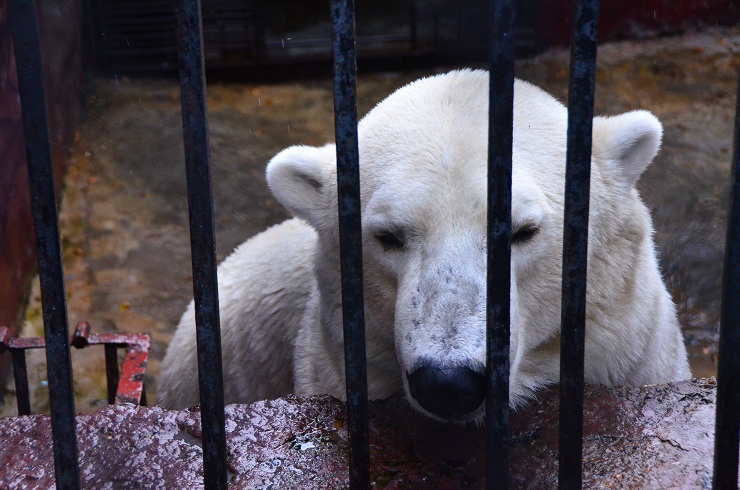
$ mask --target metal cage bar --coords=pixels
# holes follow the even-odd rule
[[[723,278],[722,303],[718,359],[716,416],[713,488],[725,490],[738,488],[738,446],[740,442],[740,77],[739,79],[734,134],[734,149],[731,170],[731,197],[727,228]]]
[[[515,52],[514,48],[515,0],[492,0],[491,4],[489,93],[488,201],[487,274],[487,378],[486,407],[487,451],[486,488],[508,489],[509,461],[510,286],[511,274],[511,201],[514,71]]]
[[[16,391],[16,399],[18,415],[30,415],[31,411],[26,359],[24,350],[13,350],[11,353],[12,358],[14,379]]]
[[[216,260],[206,106],[206,92],[200,0],[177,0],[176,5],[178,30],[181,95],[184,143],[187,180],[193,274],[201,415],[203,438],[204,478],[206,489],[225,489],[227,485],[227,470],[223,378]]]
[[[348,420],[350,440],[350,488],[370,488],[368,426],[368,399],[366,365],[362,256],[362,240],[359,157],[357,127],[356,62],[355,39],[355,0],[332,0],[331,7],[333,34],[332,43],[334,58],[334,97],[337,167],[338,205],[344,347]]]
[[[582,453],[584,362],[589,204],[590,192],[590,178],[597,42],[598,38],[598,0],[575,0],[574,5],[574,30],[571,48],[568,108],[564,225],[563,230],[563,249],[560,368],[559,463],[559,489],[580,489],[582,485]]]
[[[114,345],[105,345],[104,349],[106,370],[107,392],[107,399],[109,404],[115,403],[116,399],[116,394],[120,376],[118,368],[117,349]]]
[[[30,393],[28,381],[28,376],[25,351],[29,349],[41,348],[45,348],[46,344],[44,338],[17,339],[9,328],[0,325],[0,353],[9,352],[12,360],[18,415],[31,415]]]
[[[36,5],[34,0],[10,0],[9,5],[9,18],[12,29],[22,110],[27,161],[31,191],[31,196],[46,343],[47,372],[54,451],[55,470],[57,489],[79,488],[79,473],[77,455],[76,424],[72,380],[71,358],[69,348],[68,322],[54,179],[54,171],[51,152],[50,139]]]

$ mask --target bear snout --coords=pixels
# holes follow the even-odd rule
[[[465,366],[440,367],[430,364],[422,364],[411,372],[407,372],[408,389],[411,395],[421,407],[433,414],[447,421],[455,421],[476,410],[485,401],[485,376],[478,372]]]

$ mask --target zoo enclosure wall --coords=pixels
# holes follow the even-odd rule
[[[186,110],[190,114],[195,114],[200,113],[200,117],[204,117],[204,113],[203,109],[198,102],[203,100],[204,89],[204,85],[197,87],[190,86],[189,88],[184,84],[183,91],[192,90],[191,94],[192,100],[196,101],[195,105]],[[204,67],[202,66],[203,60],[196,51],[194,59],[191,55],[187,61],[183,61],[183,64],[186,65],[190,62],[193,66],[190,66],[191,72],[188,72],[190,76],[189,78],[185,76],[182,78],[189,79],[198,78],[198,73],[202,79]],[[197,174],[199,170],[199,163],[196,162],[200,159],[205,159],[207,162],[207,145],[205,148],[196,146],[192,148],[192,154],[187,158],[191,158],[195,160],[194,166],[197,167],[192,170],[193,173]],[[205,263],[205,270],[211,267],[215,267],[213,260],[207,258],[208,251],[205,249],[212,248],[212,238],[204,237],[204,243],[200,246],[203,248],[202,253],[194,253],[194,257],[206,257]],[[224,461],[216,454],[215,460],[208,464],[205,465],[206,468],[215,468],[215,472],[212,477],[211,481],[219,481],[218,473],[219,475],[218,466]],[[186,137],[186,146],[188,143],[188,141],[193,141],[198,139],[204,136],[205,125],[193,128],[193,135],[190,137]],[[68,466],[60,470],[61,464],[57,467],[58,469],[58,473],[62,473],[62,475],[68,475],[68,478],[73,478],[73,471],[76,465]],[[217,413],[219,411],[217,406],[211,411],[216,414],[214,415],[213,428],[214,433],[218,433],[219,429],[219,423]],[[203,273],[205,274],[204,278],[200,280],[196,279],[196,288],[198,287],[198,283],[204,284],[209,282],[213,282],[213,278],[205,277],[212,273],[207,270]],[[732,298],[738,297],[732,293],[732,283],[728,281],[725,288],[725,294]],[[181,35],[184,36],[192,35],[194,33],[192,24],[190,28],[185,30]],[[47,179],[46,193],[51,190],[51,194],[53,198],[53,185],[49,186],[48,184],[54,181]],[[196,187],[200,187],[201,189],[208,185],[208,179],[206,174],[205,182],[203,181],[199,184],[195,184]],[[355,448],[352,453],[355,455],[354,460],[356,461],[361,458],[357,458],[358,454],[362,452],[361,448]],[[55,200],[52,198],[50,202],[47,200],[46,204],[49,209],[55,207]],[[52,420],[57,420],[64,419],[63,413],[61,417],[60,417],[58,412],[56,417],[54,417],[54,408],[52,406],[53,418]],[[67,424],[64,428],[65,423],[60,424],[64,427],[61,427],[63,433],[66,427],[68,433],[70,427],[69,420],[67,420]],[[40,70],[37,70],[33,78],[39,79],[43,77],[40,76]],[[31,137],[35,137],[40,135],[31,134],[27,131],[26,133],[27,139],[31,139]],[[737,272],[737,265],[733,268],[731,265],[727,272]],[[354,478],[363,478],[362,474],[363,472],[362,470],[358,470],[355,472],[359,474]],[[201,218],[206,222],[209,220],[208,215],[209,213],[206,209],[205,216]],[[205,208],[209,207],[208,198],[205,203],[196,204],[196,207],[203,204]],[[346,85],[342,86],[342,82],[337,84],[340,89],[344,88],[345,89],[350,88]],[[65,481],[63,477],[60,482],[60,487],[65,487]],[[50,161],[45,162],[39,162],[40,165],[48,165],[50,169]],[[732,354],[729,356],[726,355],[724,356],[721,355],[720,359],[726,359],[730,358]],[[33,151],[29,149],[29,155],[32,157],[28,160],[34,160],[32,155]],[[719,467],[724,467],[726,468],[730,466],[729,464],[720,464]],[[355,96],[350,92],[346,95],[351,98]],[[209,322],[213,323],[214,320],[212,319],[204,321],[207,323]],[[41,65],[40,58],[37,62],[37,64],[40,68]],[[51,338],[55,335],[47,335],[50,339],[50,343],[52,342]],[[216,446],[221,445],[217,441],[213,444]],[[355,214],[355,219],[359,219],[359,214]],[[722,385],[722,375],[720,375],[720,385]],[[211,293],[215,294],[213,290],[216,288],[211,287]],[[724,325],[728,325],[732,322],[723,322]],[[736,473],[737,469],[735,464],[735,482],[736,480]],[[728,252],[728,257],[732,256],[732,252]],[[221,420],[221,426],[221,431],[223,431],[223,424]],[[62,333],[65,333],[59,338],[64,338],[66,331]],[[735,463],[737,460],[737,455],[735,451]],[[19,62],[19,71],[24,70],[20,66]],[[37,224],[37,234],[39,233],[38,222]],[[736,451],[737,445],[737,440],[734,445]],[[45,146],[49,146],[49,142],[47,141]],[[63,306],[63,293],[61,300]],[[729,345],[726,341],[724,344],[725,346]],[[208,451],[205,451],[207,458],[208,456]],[[23,100],[29,100],[26,96]],[[216,395],[212,398],[218,398],[218,395]],[[204,427],[204,433],[208,432]],[[353,439],[357,440],[357,437],[353,436]],[[191,9],[188,13],[193,14]],[[198,229],[197,223],[194,228]],[[182,14],[186,17],[189,14]],[[50,173],[46,176],[48,177],[52,174]],[[211,244],[208,244],[209,240],[211,240]],[[732,250],[729,246],[727,250]],[[50,358],[50,364],[52,364],[52,360]],[[720,367],[720,372],[722,372],[722,367]],[[66,449],[71,449],[68,445]],[[210,370],[200,370],[203,371],[212,371]],[[58,242],[58,233],[56,239]],[[205,293],[203,294],[207,296],[209,294]],[[52,294],[51,296],[60,296]],[[727,352],[733,352],[731,349]],[[43,100],[42,96],[39,100]],[[350,99],[350,101],[350,107],[352,104]],[[207,172],[207,164],[205,167]],[[730,277],[729,273],[726,277]],[[737,433],[737,429],[733,432]],[[214,452],[218,453],[218,449]],[[24,105],[24,110],[27,109]],[[33,165],[33,162],[28,162]],[[737,240],[732,243],[735,243],[739,240]],[[30,17],[35,17],[35,13],[34,15]],[[52,243],[54,240],[52,236]],[[42,276],[44,272],[42,269]],[[73,421],[71,425],[73,428]],[[45,214],[43,213],[36,213],[39,214]],[[722,401],[718,404],[721,405]],[[350,141],[350,147],[352,144]],[[347,163],[351,165],[351,162]],[[734,264],[737,264],[737,260]],[[211,298],[211,302],[214,300]],[[735,305],[735,309],[738,307]],[[732,430],[728,431],[732,433]],[[70,453],[74,455],[74,452]],[[27,103],[26,105],[31,105]],[[350,118],[350,123],[352,122]],[[352,138],[350,134],[350,139]],[[349,150],[351,154],[351,149]],[[50,160],[50,158],[45,159]],[[217,318],[215,321],[217,323]],[[59,325],[57,325],[58,330]],[[207,361],[212,363],[212,361]],[[209,478],[207,474],[207,479]],[[204,80],[201,80],[202,83]],[[203,178],[203,175],[200,176]],[[727,350],[727,347],[724,348]],[[69,462],[69,459],[66,460]],[[218,461],[221,459],[221,462]],[[192,21],[192,17],[190,20]],[[735,160],[737,161],[737,157]],[[204,289],[208,289],[207,287]],[[204,410],[204,412],[208,410]],[[55,436],[55,440],[57,439]],[[67,482],[69,483],[69,479]],[[184,105],[185,107],[185,100]],[[356,113],[355,118],[356,120]],[[204,384],[208,385],[207,383]],[[48,134],[47,137],[48,140]],[[63,286],[62,289],[63,292]]]
[[[52,151],[58,186],[63,180],[67,152],[72,140],[84,91],[83,66],[100,74],[124,74],[130,71],[144,77],[176,68],[177,39],[173,32],[174,10],[172,2],[104,0],[48,0],[40,3],[39,17],[52,137]],[[0,156],[0,281],[0,321],[17,333],[30,287],[31,276],[35,271],[35,251],[30,212],[30,200],[23,149],[22,126],[12,40],[7,12],[8,0],[0,0]],[[242,12],[259,2],[241,2],[239,22],[263,23],[264,32],[257,28],[238,27],[232,46],[227,51],[219,41],[219,32],[233,22],[232,2],[204,0],[205,8],[213,5],[210,20],[216,26],[205,35],[205,50],[213,54],[206,67],[218,66],[218,58],[228,62],[221,66],[239,72],[241,77],[254,77],[255,69],[271,61],[239,52],[239,44],[250,42],[249,32],[269,38],[290,38],[290,31],[303,29],[305,40],[319,44],[321,57],[328,66],[330,58],[328,11],[323,1],[282,0],[270,11],[262,10],[263,21]],[[735,25],[740,19],[740,9],[723,0],[694,1],[690,0],[628,0],[621,2],[610,2],[602,6],[600,40],[649,37],[717,25]],[[519,25],[520,37],[523,27],[528,33],[519,43],[529,51],[556,45],[566,45],[570,38],[571,15],[569,3],[552,0],[529,0],[519,5],[531,6],[531,11]],[[431,52],[441,56],[447,48],[455,50],[444,60],[459,65],[466,57],[484,61],[486,55],[480,29],[461,47],[454,37],[458,30],[448,27],[438,31],[438,38],[431,45]],[[416,0],[396,3],[395,14],[406,26],[403,31],[409,33],[410,7],[426,13],[427,23],[454,7],[455,1]],[[387,65],[402,70],[414,54],[407,42],[393,51],[383,50]],[[161,22],[134,29],[138,20],[151,9],[158,10]],[[296,63],[305,71],[305,60],[299,51],[283,60],[289,66]],[[0,353],[0,380],[5,380],[9,355]],[[105,29],[111,28],[114,52],[101,41]],[[164,39],[165,50],[155,51],[156,43],[146,42],[147,36]],[[114,22],[114,12],[129,5],[128,17]],[[322,38],[316,39],[314,24],[326,20]],[[360,70],[365,56],[381,56],[366,52],[359,44]],[[306,20],[294,20],[306,9],[316,12]],[[280,19],[278,4],[295,14]],[[384,4],[369,13],[376,18],[384,14]],[[474,10],[484,9],[487,3],[476,0]],[[153,57],[143,56],[135,49],[152,51]],[[139,47],[130,41],[140,35]],[[433,56],[425,63],[432,63],[442,58]],[[359,15],[358,23],[366,22],[364,15]]]

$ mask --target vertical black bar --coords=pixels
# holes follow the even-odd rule
[[[359,157],[357,129],[356,65],[354,0],[332,0],[331,7],[333,31],[335,127],[336,135],[338,203],[340,253],[347,403],[350,440],[350,487],[354,489],[370,487],[366,358],[365,347],[361,215]]]
[[[140,406],[144,406],[144,407],[148,406],[148,404],[146,392],[146,386],[145,383],[142,387],[142,394],[140,400]]]
[[[491,0],[491,26],[489,108],[488,188],[487,313],[487,380],[486,417],[487,439],[487,488],[507,489],[509,480],[509,374],[510,324],[511,236],[511,200],[514,70],[515,53],[514,48],[515,0]]]
[[[28,384],[26,361],[24,349],[14,349],[10,351],[11,353],[13,366],[17,405],[18,411],[18,415],[31,415],[30,400],[30,396]]]
[[[574,31],[571,49],[568,112],[563,252],[561,323],[561,380],[559,454],[559,489],[580,489],[582,484],[582,447],[584,360],[586,297],[588,229],[590,186],[590,170],[597,42],[598,38],[598,0],[574,0]]]
[[[176,0],[178,27],[182,110],[184,142],[187,177],[197,341],[205,484],[206,489],[226,489],[227,482],[224,400],[216,258],[213,219],[206,105],[206,90],[203,51],[201,9],[199,0]]]
[[[104,347],[106,371],[107,389],[108,403],[113,404],[115,403],[119,378],[118,362],[117,349],[115,345],[105,344]]]
[[[731,207],[728,216],[723,282],[722,305],[718,360],[716,418],[713,488],[719,490],[738,489],[738,452],[740,425],[740,81],[739,79],[734,135],[734,149],[731,173]]]
[[[10,0],[9,5],[9,18],[12,29],[24,125],[24,131],[40,280],[46,342],[47,372],[49,387],[51,422],[54,445],[55,471],[57,489],[79,488],[75,411],[73,393],[66,300],[59,233],[53,169],[39,37],[35,0]]]

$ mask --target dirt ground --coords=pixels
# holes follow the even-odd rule
[[[192,296],[186,193],[178,84],[175,80],[93,79],[86,96],[86,110],[72,153],[63,196],[61,216],[70,325],[87,320],[96,331],[148,332],[154,339],[146,381],[149,401],[155,400],[158,369],[179,317]],[[598,55],[596,114],[612,114],[639,108],[650,110],[662,120],[665,130],[663,150],[641,180],[640,190],[654,215],[657,245],[666,280],[678,305],[695,377],[715,373],[723,246],[740,42],[739,29],[719,29],[673,37],[602,45]],[[209,84],[208,99],[218,257],[220,261],[243,240],[289,216],[268,192],[264,176],[264,164],[282,148],[295,144],[317,145],[333,140],[333,106],[330,80],[274,84]],[[91,411],[106,403],[103,349],[72,351],[77,411]],[[560,48],[517,63],[517,76],[540,86],[565,102],[567,94],[568,51]],[[445,71],[450,67],[423,71],[367,74],[360,76],[358,87],[361,115],[399,86],[424,75]],[[33,412],[47,412],[45,363],[41,351],[28,355]],[[43,335],[37,283],[23,330],[23,336]],[[0,409],[2,416],[16,413],[12,394]]]

